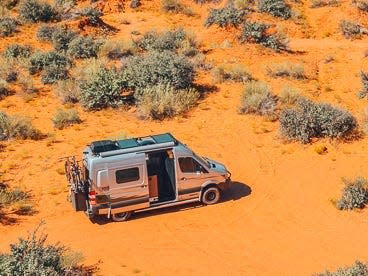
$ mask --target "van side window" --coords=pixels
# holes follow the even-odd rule
[[[133,168],[125,169],[121,170],[117,170],[115,174],[116,176],[116,183],[120,184],[122,183],[131,182],[139,180],[140,176],[139,175],[139,168],[137,167]]]
[[[201,166],[197,161],[190,157],[183,157],[179,158],[179,164],[180,168],[183,173],[191,173],[202,172],[207,173],[206,169]]]

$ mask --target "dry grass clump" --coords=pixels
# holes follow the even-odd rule
[[[270,116],[274,114],[276,108],[277,102],[276,97],[272,93],[270,87],[266,83],[259,81],[252,81],[245,85],[241,98],[241,102],[239,112],[243,114],[254,113],[254,114]]]
[[[71,78],[72,79],[62,80],[57,82],[55,86],[55,89],[56,95],[60,97],[63,104],[70,103],[74,104],[75,103],[79,102],[80,98],[80,89],[79,85],[76,80]]]
[[[0,140],[15,139],[31,139],[35,140],[40,139],[42,135],[39,130],[35,129],[31,122],[29,118],[17,115],[10,116],[5,113],[0,111]]]
[[[52,119],[52,121],[54,125],[54,127],[58,129],[62,129],[72,125],[81,123],[82,121],[80,118],[78,113],[77,110],[73,109],[67,110],[58,109],[54,115]]]
[[[365,134],[368,134],[368,107],[366,107],[363,112],[363,130]]]
[[[282,104],[290,106],[295,105],[300,98],[302,97],[300,91],[297,89],[287,85],[283,87],[279,96],[279,100]]]
[[[133,41],[129,40],[128,41],[122,40],[107,40],[101,47],[98,54],[100,56],[98,57],[107,58],[112,60],[116,60],[128,57],[134,54],[135,50],[134,44]]]
[[[188,7],[183,4],[180,0],[162,0],[161,2],[161,6],[163,11],[169,13],[173,13],[180,14],[178,13],[184,14],[188,16],[193,16],[194,14],[192,10]]]
[[[335,7],[341,5],[340,0],[312,0],[312,2],[310,6],[312,8],[316,8],[329,6],[333,6]]]
[[[368,275],[368,264],[360,261],[356,261],[354,264],[348,267],[338,268],[337,271],[333,272],[328,271],[328,270],[323,273],[319,273],[314,276],[364,276]]]
[[[222,83],[227,81],[240,82],[244,83],[250,81],[254,79],[251,74],[244,66],[238,65],[237,66],[233,66],[229,68],[227,68],[224,66],[219,66],[212,69],[212,77],[214,82],[217,83]]]
[[[295,79],[305,79],[306,77],[304,66],[301,64],[288,62],[285,62],[281,63],[273,64],[267,67],[267,74],[273,77],[287,77]]]
[[[368,180],[362,177],[358,177],[353,180],[343,179],[345,186],[343,189],[341,199],[337,203],[337,208],[341,210],[345,210],[360,209],[364,208],[368,202]]]
[[[137,91],[135,95],[139,112],[143,118],[158,119],[162,119],[166,117],[172,117],[187,111],[196,104],[200,96],[200,95],[195,89],[191,88],[185,89],[181,89],[177,90],[172,86],[168,84],[159,84],[157,85],[148,87],[143,89],[137,93]]]
[[[368,12],[368,1],[366,0],[353,0],[352,2],[356,7],[362,11],[367,12]]]
[[[361,37],[364,34],[368,34],[368,30],[362,26],[358,23],[350,20],[341,20],[339,26],[345,38],[349,39],[353,39]]]

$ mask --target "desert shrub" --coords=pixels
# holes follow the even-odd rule
[[[280,116],[280,129],[282,135],[290,139],[298,140],[304,143],[308,143],[312,137],[317,137],[344,138],[351,134],[357,128],[357,122],[354,116],[347,111],[334,107],[329,104],[319,103],[313,103],[312,101],[305,99],[299,99],[296,107],[283,110]]]
[[[81,15],[87,17],[91,25],[96,26],[100,24],[102,20],[101,19],[100,17],[103,16],[103,13],[100,11],[96,9],[91,7],[86,7],[88,8],[84,8],[81,12]]]
[[[43,71],[41,76],[41,80],[43,84],[52,84],[59,80],[64,80],[68,78],[68,70],[66,67],[55,64],[49,64],[51,65],[45,67],[44,71]]]
[[[210,26],[215,24],[221,27],[233,26],[237,26],[241,24],[244,20],[245,12],[242,10],[238,9],[231,5],[225,6],[227,7],[216,9],[211,9],[205,22],[205,26],[209,27]]]
[[[78,264],[73,264],[73,267],[65,266],[67,264],[72,265],[70,261],[66,263],[65,258],[68,252],[67,249],[59,244],[47,244],[47,235],[39,232],[41,224],[29,234],[27,238],[19,238],[18,242],[10,245],[10,253],[0,255],[0,274],[3,275],[89,275],[87,274],[76,274],[75,267]],[[75,260],[81,260],[79,259],[74,259]]]
[[[345,38],[351,39],[360,37],[363,34],[367,33],[367,30],[357,23],[349,20],[341,20],[339,26]]]
[[[57,28],[54,26],[45,25],[41,25],[38,29],[36,35],[38,40],[44,41],[48,41],[51,42],[53,34]]]
[[[343,179],[345,186],[343,189],[341,199],[337,203],[337,208],[341,210],[351,210],[357,208],[364,208],[368,201],[368,180],[362,177],[358,177],[353,180]]]
[[[16,44],[12,44],[8,46],[4,49],[3,56],[6,58],[19,58],[17,57],[23,58],[27,58],[30,56],[31,50],[30,46],[26,45]]]
[[[312,2],[310,6],[312,8],[316,8],[328,6],[336,6],[340,5],[340,0],[312,0]]]
[[[289,6],[285,1],[286,0],[259,0],[258,5],[259,10],[262,12],[267,13],[273,16],[278,17],[285,19],[289,19],[290,18],[292,14],[291,10]]]
[[[62,129],[66,127],[70,126],[74,124],[78,124],[81,123],[81,120],[77,111],[78,110],[73,109],[67,110],[58,109],[54,115],[52,119],[52,121],[54,125],[54,127],[58,129]]]
[[[8,88],[6,81],[0,79],[0,100],[4,99],[4,98],[10,94]]]
[[[29,22],[46,22],[57,19],[58,14],[52,6],[46,2],[34,0],[22,0],[19,6],[19,14],[21,18],[22,19]]]
[[[114,40],[107,40],[101,47],[99,51],[99,56],[101,57],[105,57],[113,60],[118,59],[119,59],[133,55],[135,50],[134,46],[132,41]]]
[[[168,50],[177,50],[183,46],[184,41],[188,40],[186,32],[182,29],[178,29],[171,31],[167,31],[160,33],[154,31],[150,31],[144,34],[142,38],[138,39],[135,43],[136,47],[137,47],[143,50],[155,50],[159,51]],[[195,46],[194,40],[189,40],[190,46]]]
[[[68,50],[67,52],[71,57],[76,58],[86,58],[97,57],[97,53],[101,44],[100,42],[95,42],[95,40],[90,37],[78,36],[72,40],[68,46]]]
[[[358,97],[361,98],[366,98],[368,94],[368,73],[367,73],[363,71],[361,71],[360,76],[361,74],[362,90],[358,92]]]
[[[0,186],[0,206],[4,206],[9,205],[22,201],[29,199],[30,197],[29,193],[24,191],[19,188],[9,189],[5,186],[4,187]]]
[[[182,113],[188,111],[191,107],[195,105],[199,98],[199,93],[193,88],[178,90],[172,86],[168,84],[160,84],[148,87],[141,90],[134,95],[136,99],[139,112],[143,118],[162,119],[166,117],[171,117]]]
[[[228,69],[227,69],[222,66],[221,66],[214,68],[212,71],[212,77],[215,83],[221,83],[227,81],[240,82],[244,83],[254,79],[253,78],[252,76],[249,72],[245,67],[241,66],[235,66]]]
[[[141,7],[141,1],[139,0],[131,0],[130,5],[130,7],[134,9],[139,7],[140,5]]]
[[[52,37],[52,42],[54,47],[56,51],[67,51],[69,47],[70,42],[77,36],[77,33],[68,29],[68,27],[64,26],[58,28],[53,32]]]
[[[32,75],[43,70],[48,67],[51,67],[66,68],[70,65],[70,61],[64,55],[54,51],[50,51],[48,52],[37,52],[33,54],[30,58],[29,62],[30,62],[29,71]]]
[[[173,13],[181,13],[189,16],[193,16],[194,15],[192,10],[187,7],[179,0],[162,0],[161,3],[162,9],[164,12]]]
[[[285,36],[280,30],[275,33],[270,33],[268,29],[272,26],[262,23],[254,22],[246,22],[243,26],[242,32],[239,38],[240,42],[243,43],[247,42],[248,43],[253,43],[260,44],[265,47],[270,48],[276,51],[289,50],[288,45],[288,40]]]
[[[12,9],[18,4],[19,0],[3,0],[0,4],[0,8],[1,6],[6,8],[7,9],[11,10]]]
[[[32,139],[36,140],[41,137],[41,133],[36,129],[33,126],[28,118],[16,115],[12,116],[9,116],[5,113],[0,111],[0,140],[4,140],[13,138],[18,139]]]
[[[79,102],[80,96],[80,90],[79,86],[76,81],[77,80],[71,79],[65,79],[67,80],[62,80],[57,82],[55,89],[56,93],[61,99],[63,104],[68,103],[75,103]]]
[[[117,107],[124,103],[124,99],[122,95],[122,90],[125,86],[125,84],[121,77],[120,73],[115,69],[108,69],[101,66],[95,72],[91,72],[89,77],[81,82],[80,87],[80,99],[83,106],[87,109],[92,110],[96,110],[108,107]]]
[[[366,0],[353,0],[352,3],[359,9],[366,12],[368,11],[368,1]]]
[[[131,88],[137,89],[141,89],[149,86],[153,86],[159,84],[169,84],[178,89],[187,88],[192,85],[195,73],[192,63],[185,57],[176,55],[176,54],[170,51],[164,51],[160,52],[152,51],[146,55],[133,57],[129,59],[126,65],[124,76]]]
[[[9,36],[17,31],[17,26],[18,24],[16,20],[12,18],[8,17],[3,17],[5,18],[0,18],[0,37],[4,37]]]
[[[276,97],[272,95],[270,87],[266,83],[259,81],[252,81],[245,85],[243,92],[241,96],[241,102],[239,112],[243,114],[253,113],[260,115],[266,115],[268,116],[273,115],[277,104]]]
[[[367,263],[363,263],[359,261],[355,261],[355,263],[349,267],[339,268],[338,267],[337,271],[333,272],[328,271],[328,270],[323,273],[319,273],[314,276],[364,276],[368,275],[368,265]]]
[[[273,77],[287,77],[297,79],[305,79],[306,77],[304,70],[304,68],[302,64],[292,63],[288,62],[284,62],[282,63],[274,64],[270,66],[267,67],[267,74]]]
[[[28,95],[28,96],[33,94],[38,91],[34,85],[32,77],[31,77],[28,75],[26,75],[20,74],[19,79],[19,83],[22,89],[22,91],[26,94],[24,95]]]
[[[284,86],[279,96],[279,100],[282,104],[291,105],[295,105],[297,102],[301,97],[300,91],[290,86]]]

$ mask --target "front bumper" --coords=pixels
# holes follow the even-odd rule
[[[226,179],[225,182],[223,182],[219,184],[218,185],[221,190],[222,191],[226,191],[230,189],[231,189],[232,183],[232,181],[230,177]]]

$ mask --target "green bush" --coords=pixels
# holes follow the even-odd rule
[[[292,13],[290,7],[286,4],[285,0],[259,0],[258,5],[259,10],[262,12],[267,13],[273,16],[278,17],[285,19],[289,19],[291,17]]]
[[[8,17],[3,17],[5,18],[0,18],[0,37],[4,37],[9,36],[17,31],[17,26],[18,24],[16,20],[12,18]]]
[[[341,199],[337,203],[337,208],[341,210],[351,210],[357,208],[361,209],[365,207],[368,202],[368,180],[362,177],[357,177],[356,179],[352,180],[343,179],[345,186],[343,189]]]
[[[287,62],[283,62],[283,63],[274,64],[270,66],[267,67],[267,74],[273,77],[287,77],[297,79],[305,79],[306,77],[303,65],[294,63]]]
[[[48,66],[47,66],[42,73],[41,78],[42,83],[45,84],[52,84],[59,80],[65,80],[69,77],[68,73],[68,69],[66,67],[57,65],[56,64],[52,64]]]
[[[47,237],[44,233],[39,234],[40,225],[32,232],[31,232],[27,238],[20,238],[17,243],[10,245],[10,253],[0,255],[0,274],[3,275],[89,275],[82,272],[77,274],[78,270],[75,263],[73,265],[69,260],[69,267],[65,267],[65,259],[67,251],[65,247],[58,244],[46,244]]]
[[[67,26],[63,26],[58,28],[53,32],[52,37],[52,42],[54,47],[56,51],[67,51],[69,47],[70,42],[77,37],[77,33],[73,31],[69,30]]]
[[[36,35],[38,40],[44,41],[48,41],[51,42],[53,34],[57,28],[54,26],[45,25],[41,25],[38,29]]]
[[[312,2],[310,6],[312,8],[316,8],[328,6],[336,6],[340,5],[340,0],[312,0]]]
[[[265,47],[270,48],[278,52],[283,50],[288,51],[289,49],[288,44],[288,40],[282,32],[278,31],[276,33],[270,34],[268,29],[272,26],[262,23],[254,22],[246,22],[243,26],[241,35],[239,39],[241,43],[251,43],[260,44]]]
[[[297,107],[283,110],[280,116],[280,129],[282,135],[290,139],[298,140],[304,143],[309,143],[311,138],[316,137],[344,138],[350,135],[357,127],[357,122],[354,116],[347,111],[334,107],[329,104],[319,103],[313,103],[312,101],[305,99],[300,99],[298,102]]]
[[[234,66],[228,69],[221,66],[217,67],[212,70],[212,77],[215,83],[221,83],[226,81],[241,82],[245,83],[254,79],[247,69],[242,66],[237,65],[239,66]]]
[[[25,117],[15,115],[13,116],[9,116],[5,113],[0,111],[0,140],[13,139],[11,138],[20,139],[31,139],[36,140],[40,138],[42,134],[38,130],[34,128],[29,119]]]
[[[195,105],[199,98],[199,94],[196,90],[191,88],[187,89],[179,90],[176,89],[170,85],[166,84],[158,84],[158,85],[145,88],[135,93],[135,97],[137,102],[138,110],[140,114],[143,118],[158,119],[162,119],[166,117],[172,117],[187,111],[193,106]]]
[[[144,34],[142,38],[135,41],[135,46],[143,50],[155,50],[159,51],[170,50],[176,50],[180,48],[187,37],[186,32],[182,29],[178,29],[176,30],[159,33],[155,31],[150,31]]]
[[[5,7],[5,8],[10,10],[12,9],[18,4],[19,0],[3,0],[1,4],[0,2],[0,7]]]
[[[210,26],[215,24],[221,27],[233,26],[237,26],[241,24],[244,20],[245,13],[243,10],[237,9],[231,5],[225,6],[227,7],[216,9],[211,9],[205,22],[205,26],[209,27]]]
[[[53,123],[55,128],[60,129],[70,126],[74,124],[78,124],[82,122],[77,111],[78,110],[73,109],[67,110],[58,109],[54,115],[54,117],[52,119]]]
[[[193,82],[195,74],[195,71],[190,61],[185,57],[180,56],[170,51],[163,51],[159,52],[153,51],[144,56],[137,56],[129,59],[125,69],[124,76],[130,87],[136,89],[141,89],[149,86],[153,86],[159,84],[169,84],[178,89],[187,88],[191,86]]]
[[[8,46],[4,49],[3,56],[6,58],[27,58],[30,56],[31,50],[30,46],[26,45],[16,44],[12,44]]]
[[[67,52],[71,57],[76,58],[86,58],[97,57],[97,53],[102,43],[94,41],[96,40],[90,37],[78,36],[75,38],[69,43]]]
[[[87,17],[91,25],[95,26],[99,25],[102,21],[100,17],[103,16],[103,13],[100,11],[96,9],[91,7],[87,7],[81,11],[81,15]]]
[[[139,0],[131,0],[130,5],[130,7],[134,9],[139,7],[140,5],[141,7],[141,1]]]
[[[80,90],[79,86],[76,81],[77,80],[71,79],[65,79],[67,80],[62,80],[57,82],[55,89],[56,93],[61,99],[63,104],[68,103],[75,103],[79,102],[80,96]]]
[[[58,14],[52,6],[46,2],[39,1],[35,0],[22,0],[19,6],[19,14],[21,18],[22,19],[29,22],[49,22],[49,21],[57,19]]]
[[[252,81],[246,85],[241,96],[241,103],[240,107],[239,112],[243,114],[254,113],[254,114],[270,116],[274,114],[277,103],[276,98],[271,92],[270,87],[266,83],[259,81]]]
[[[345,38],[350,39],[358,38],[363,34],[367,33],[367,30],[357,23],[349,20],[341,20],[339,26]]]
[[[29,73],[34,74],[43,70],[48,67],[68,68],[69,64],[70,66],[70,62],[64,55],[54,51],[51,51],[47,52],[37,52],[33,54],[30,58],[30,62]]]
[[[87,109],[92,110],[96,110],[108,107],[117,107],[124,103],[124,98],[122,95],[122,90],[125,86],[124,80],[122,82],[121,74],[115,69],[108,69],[104,67],[100,67],[94,72],[85,80],[81,81],[80,88],[80,97],[82,105]]]

